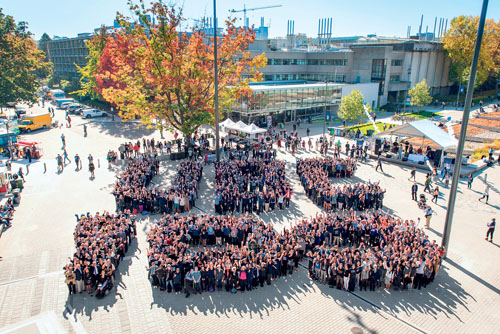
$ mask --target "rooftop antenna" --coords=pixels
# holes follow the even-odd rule
[[[437,37],[439,41],[440,38],[440,34],[442,23],[442,18],[440,18],[438,31],[437,33]]]

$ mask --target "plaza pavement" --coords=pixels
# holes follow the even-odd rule
[[[207,293],[187,299],[151,288],[147,280],[146,235],[154,216],[139,217],[137,239],[130,248],[125,261],[120,264],[116,291],[100,301],[85,294],[69,297],[62,270],[73,250],[74,213],[114,210],[114,200],[110,192],[121,164],[108,170],[105,158],[108,149],[115,150],[124,140],[140,138],[144,134],[158,138],[160,134],[138,129],[136,123],[121,124],[104,119],[87,122],[74,116],[72,129],[53,129],[23,136],[24,140],[38,140],[45,151],[42,160],[31,165],[21,202],[15,213],[12,227],[5,231],[0,240],[0,324],[0,332],[85,333],[226,333],[251,331],[255,333],[471,333],[497,333],[500,322],[497,313],[500,302],[500,270],[497,264],[500,253],[500,244],[485,242],[486,223],[493,217],[498,217],[500,184],[499,167],[489,168],[476,177],[472,190],[467,190],[464,182],[460,184],[448,257],[432,285],[423,290],[362,292],[349,293],[337,290],[310,280],[302,267],[293,275],[258,290],[234,295],[227,293]],[[336,182],[379,181],[387,191],[384,201],[385,209],[399,216],[410,219],[423,218],[423,213],[411,199],[410,192],[409,169],[384,163],[384,173],[374,172],[374,161],[359,165],[355,178]],[[290,209],[261,215],[262,219],[280,229],[298,219],[322,212],[306,196],[295,173],[295,158],[281,150],[277,157],[287,161],[287,175],[295,188]],[[198,200],[192,213],[213,213],[213,166],[205,167]],[[61,151],[60,133],[65,133],[70,160],[78,152],[83,160],[83,170],[76,172],[72,161],[60,176],[56,172],[55,156]],[[446,210],[448,190],[440,185],[442,193],[437,205],[431,204],[436,213],[431,222],[430,238],[440,241]],[[166,185],[175,172],[176,162],[164,161],[161,165],[161,177],[153,181]],[[86,157],[90,153],[101,162],[94,181],[89,180]],[[478,202],[484,187],[485,177],[491,186],[490,205]],[[419,192],[423,190],[424,173],[418,172]],[[298,157],[315,156],[316,152],[296,152]],[[83,138],[83,122],[88,124],[89,137]],[[319,134],[323,126],[314,126],[314,134]],[[57,119],[63,119],[63,111],[56,111]],[[42,166],[45,162],[48,168],[45,174]]]

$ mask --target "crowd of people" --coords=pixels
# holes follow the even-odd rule
[[[122,211],[128,208],[133,213],[164,213],[187,212],[193,207],[198,194],[198,189],[202,174],[203,168],[202,164],[196,160],[190,159],[181,162],[176,175],[167,189],[161,189],[157,186],[150,186],[151,181],[159,170],[159,160],[156,154],[144,153],[137,158],[131,159],[126,169],[118,178],[113,192],[116,202],[118,211]]]
[[[123,258],[136,234],[136,226],[135,221],[129,210],[114,214],[106,212],[102,214],[76,216],[78,220],[74,234],[74,238],[76,251],[68,264],[64,267],[65,273],[65,281],[71,294],[86,292],[99,298],[104,297],[114,286],[116,269]]]
[[[380,187],[378,183],[373,183],[345,185],[341,185],[335,186],[330,182],[329,177],[333,177],[337,178],[353,176],[356,169],[356,160],[352,158],[337,159],[335,158],[311,158],[309,159],[297,159],[296,170],[307,195],[311,200],[326,211],[333,211],[346,209],[349,210],[362,211],[368,209],[378,209],[383,207],[383,201],[385,190]]]
[[[289,206],[292,190],[291,186],[286,177],[285,168],[285,162],[274,159],[270,152],[263,152],[263,155],[254,154],[255,158],[251,158],[247,155],[240,156],[231,154],[229,159],[215,164],[216,183],[215,196],[215,211],[219,214],[223,214],[237,212],[255,212],[259,213],[272,211],[276,209],[283,209]]]
[[[305,255],[309,260],[308,270],[312,278],[333,287],[352,291],[357,288],[374,290],[381,287],[398,289],[412,286],[419,289],[432,282],[440,267],[444,249],[428,238],[416,222],[393,217],[376,210],[367,210],[359,215],[354,211],[343,210],[337,213],[319,214],[310,219],[303,219],[280,232],[274,231],[272,224],[266,224],[254,216],[246,215],[240,217],[203,215],[194,216],[165,215],[154,224],[148,235],[148,277],[153,287],[164,291],[187,294],[226,290],[233,293],[270,285],[273,280],[293,273]]]

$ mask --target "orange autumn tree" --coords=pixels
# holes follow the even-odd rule
[[[214,124],[214,75],[213,37],[206,36],[200,31],[185,33],[179,32],[183,14],[173,7],[157,2],[146,9],[142,0],[138,6],[129,1],[131,11],[137,16],[134,21],[118,14],[117,18],[122,28],[111,33],[102,52],[94,75],[97,83],[96,89],[101,93],[104,99],[118,107],[123,118],[134,119],[139,116],[144,125],[151,126],[156,122],[156,128],[178,130],[189,138],[202,124]],[[246,50],[249,44],[255,40],[255,35],[252,29],[235,28],[234,21],[228,20],[223,34],[218,37],[218,63],[219,101],[220,110],[229,110],[232,103],[240,94],[248,95],[250,91],[248,85],[250,81],[262,81],[262,74],[257,70],[267,64],[265,53],[253,58]]]

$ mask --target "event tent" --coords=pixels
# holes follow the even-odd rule
[[[376,137],[391,135],[406,137],[414,137],[428,139],[432,140],[436,144],[443,150],[456,147],[458,140],[437,126],[432,122],[428,120],[421,120],[419,121],[412,122],[391,128],[387,130],[373,135]]]
[[[253,135],[254,134],[265,133],[267,130],[260,128],[253,123],[252,124],[247,126],[245,129],[241,130],[241,132],[242,132]]]
[[[220,123],[220,126],[226,128],[230,128],[236,124],[229,118],[224,121]]]

